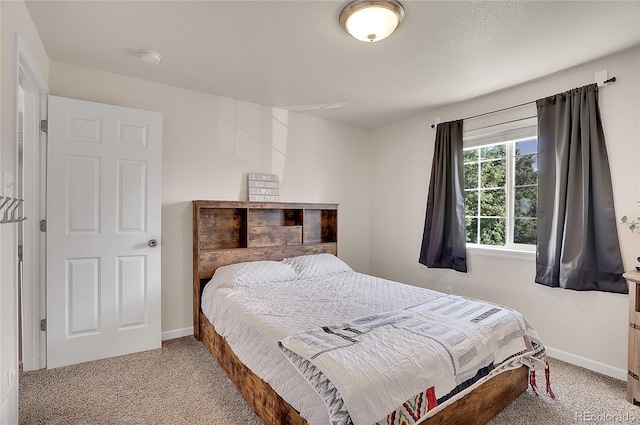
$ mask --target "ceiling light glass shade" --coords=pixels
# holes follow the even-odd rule
[[[394,0],[357,0],[345,6],[340,15],[340,23],[344,30],[355,38],[362,41],[369,42],[379,41],[389,36],[400,24],[403,20],[405,15],[404,9],[400,3]]]

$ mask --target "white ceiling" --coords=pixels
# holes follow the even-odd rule
[[[316,1],[29,1],[25,3],[51,60],[75,64],[268,106],[299,110],[309,114],[369,128],[388,123],[439,106],[479,96],[531,80],[640,44],[640,1],[402,1],[407,17],[396,33],[382,41],[368,44],[355,40],[343,32],[338,22],[339,13],[347,1],[320,0]],[[162,63],[153,66],[138,59],[139,49],[153,49],[162,53]]]

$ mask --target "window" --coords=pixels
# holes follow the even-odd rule
[[[512,249],[531,250],[535,247],[537,235],[537,138],[535,124],[531,125],[531,120],[522,120],[507,125],[495,126],[489,130],[469,132],[465,132],[464,172],[466,234],[467,243],[482,246],[495,246]]]

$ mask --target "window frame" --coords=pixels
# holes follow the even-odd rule
[[[492,245],[466,242],[466,246],[474,251],[492,251],[498,253],[519,252],[529,254],[536,252],[537,244],[523,244],[514,242],[515,218],[515,176],[516,156],[515,149],[516,143],[535,138],[537,142],[537,116],[511,121],[491,126],[463,132],[463,151],[499,145],[504,145],[506,149],[505,158],[506,175],[505,180],[505,193],[506,197],[505,208],[505,245]],[[481,185],[481,161],[478,157],[478,184]],[[480,235],[481,216],[478,214],[477,234]],[[477,213],[481,213],[479,204]],[[482,187],[477,187],[479,193]],[[480,195],[477,202],[480,203]]]

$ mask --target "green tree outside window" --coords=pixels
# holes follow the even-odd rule
[[[464,173],[466,234],[467,242],[481,245],[504,246],[510,241],[515,244],[535,245],[537,237],[537,139],[532,138],[524,140],[464,150]],[[507,235],[507,227],[512,227],[511,235]],[[512,226],[506,226],[509,220]]]

